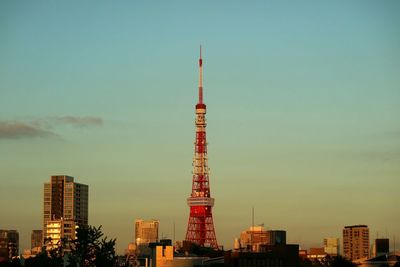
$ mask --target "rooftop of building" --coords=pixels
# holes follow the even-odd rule
[[[361,225],[356,225],[346,226],[343,228],[359,228],[364,227],[368,228],[368,226],[367,225],[363,225],[359,224]]]

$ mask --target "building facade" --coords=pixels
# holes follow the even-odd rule
[[[47,221],[46,227],[46,231],[44,235],[45,239],[46,249],[52,249],[61,246],[63,242],[66,251],[70,250],[69,249],[69,242],[75,239],[76,235],[76,231],[77,225],[75,221],[71,220],[65,220],[61,219],[59,220],[53,220]]]
[[[375,240],[373,248],[373,256],[376,257],[389,254],[389,239],[387,238],[379,238]]]
[[[31,235],[31,254],[35,255],[37,254],[41,251],[42,245],[43,231],[41,230],[32,230]]]
[[[0,230],[0,263],[8,262],[19,255],[19,235],[18,231],[14,230]]]
[[[286,231],[282,230],[269,230],[267,231],[268,239],[268,244],[271,245],[285,245],[286,243]]]
[[[329,237],[328,238],[324,238],[324,252],[329,255],[331,256],[335,256],[339,255],[340,251],[340,245],[339,238]]]
[[[49,221],[73,221],[76,226],[88,226],[88,185],[76,183],[73,177],[64,175],[59,175],[57,176],[51,176],[50,183],[44,183],[43,214],[43,238],[45,238],[47,232],[46,228]]]
[[[343,230],[343,256],[349,260],[356,260],[369,257],[369,229],[367,225],[354,225],[352,226],[345,226]]]
[[[268,244],[269,237],[267,232],[263,226],[251,226],[248,230],[242,231],[240,235],[240,244],[241,248],[244,248],[250,251],[257,251],[259,246],[262,244]]]
[[[157,220],[150,220],[136,219],[135,222],[135,240],[136,244],[147,244],[153,242],[157,242],[158,240],[159,221]]]

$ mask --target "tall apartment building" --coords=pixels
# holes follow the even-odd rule
[[[136,219],[135,222],[135,240],[137,244],[141,244],[153,242],[157,242],[158,241],[158,237],[159,221],[157,220],[148,220]]]
[[[324,238],[324,252],[329,255],[334,256],[340,255],[339,254],[340,251],[339,238],[329,237],[328,238]]]
[[[369,229],[367,225],[354,225],[352,226],[345,226],[343,230],[343,256],[348,259],[353,261],[358,259],[365,258],[369,257]]]
[[[19,255],[19,235],[18,231],[14,230],[0,230],[0,263],[8,262]]]
[[[59,175],[55,176],[51,176],[50,183],[44,183],[44,197],[43,228],[43,238],[46,238],[47,229],[46,229],[49,221],[73,221],[78,226],[84,226],[88,225],[88,185],[81,184],[74,182],[74,177],[63,175]]]

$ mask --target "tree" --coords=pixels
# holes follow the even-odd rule
[[[46,246],[43,247],[41,252],[34,257],[31,257],[25,260],[25,265],[23,266],[30,267],[62,267],[64,262],[63,257],[63,247],[61,244],[61,246],[53,248],[49,250],[46,250]],[[50,238],[49,240],[45,240],[45,242],[51,242]]]
[[[102,238],[104,234],[103,234],[101,230],[102,225],[97,228],[93,226],[89,226],[87,227],[81,227],[77,229],[77,236],[76,240],[72,241],[70,246],[71,252],[67,256],[68,267],[105,267],[114,266],[116,261],[115,249],[115,245],[116,239],[107,240],[107,237]]]
[[[308,259],[300,259],[300,263],[299,266],[302,267],[353,267],[357,266],[353,263],[340,256],[336,256],[332,257],[328,255],[325,258],[320,261],[316,260],[312,261]]]

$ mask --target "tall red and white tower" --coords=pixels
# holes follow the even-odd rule
[[[214,205],[214,200],[211,196],[210,192],[209,175],[206,135],[206,120],[205,116],[206,112],[206,106],[203,102],[203,89],[202,78],[203,74],[202,69],[202,59],[201,46],[200,48],[199,73],[198,103],[196,105],[195,127],[196,125],[195,149],[193,163],[193,172],[192,191],[190,196],[187,200],[187,203],[190,208],[190,212],[186,236],[186,240],[205,247],[210,247],[218,249],[212,214],[212,208]]]

